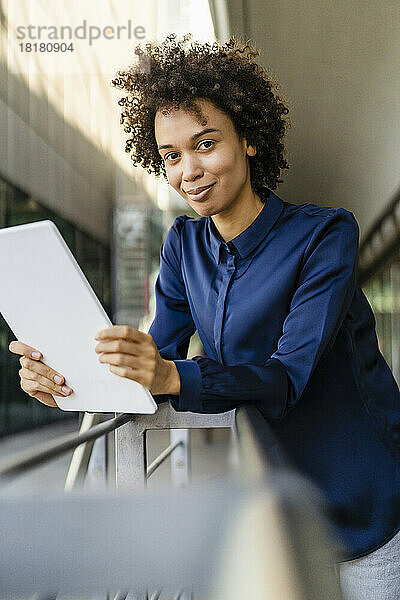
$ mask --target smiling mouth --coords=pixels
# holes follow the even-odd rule
[[[215,184],[216,183],[213,183],[202,190],[198,193],[197,194],[186,192],[187,196],[192,200],[198,201],[199,200],[203,199]]]

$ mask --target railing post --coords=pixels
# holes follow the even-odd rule
[[[91,453],[84,485],[92,489],[101,489],[107,487],[107,482],[106,449],[106,435],[104,435],[96,440],[95,441]]]
[[[85,482],[93,449],[94,442],[86,442],[76,447],[73,453],[65,482],[65,491],[69,491],[79,486],[82,487]],[[83,415],[80,426],[80,433],[86,432],[99,423],[101,419],[101,415],[98,413],[91,413],[85,412]]]
[[[142,490],[146,487],[146,471],[147,467],[146,444],[146,433],[135,416],[133,419],[119,428],[114,432],[115,436],[115,468],[116,486],[118,489],[135,491]],[[137,590],[133,592],[129,590],[126,600],[148,600],[148,592],[145,590]],[[133,539],[131,543],[136,543]]]
[[[189,429],[170,429],[170,440],[171,444],[178,442],[182,443],[174,450],[171,456],[171,473],[172,485],[175,487],[182,487],[188,485],[190,476],[190,471],[191,467],[190,462],[190,433]]]
[[[146,446],[146,433],[137,417],[133,417],[133,419],[119,428],[115,432],[115,454],[116,476],[116,486],[121,489],[134,491],[143,490],[146,485],[146,471],[147,467]]]
[[[191,413],[183,413],[174,411],[168,402],[160,405],[156,413],[151,415],[134,415],[132,420],[115,430],[115,462],[116,484],[117,488],[134,491],[146,488],[147,476],[146,429],[170,429],[170,444],[180,441],[184,442],[176,448],[171,455],[172,475],[173,485],[178,487],[187,485],[189,479],[190,465],[189,428],[223,427],[233,427],[235,411],[214,415],[207,415]],[[125,600],[148,600],[148,592],[130,592]],[[182,600],[192,600],[192,590],[182,590],[178,597]]]
[[[116,488],[116,460],[115,437],[115,430],[106,435],[106,460],[107,482],[107,488]]]

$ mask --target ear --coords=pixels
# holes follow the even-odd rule
[[[248,140],[244,139],[244,145],[246,150],[246,154],[249,156],[254,156],[256,153],[256,147],[252,145],[247,145],[247,141]]]

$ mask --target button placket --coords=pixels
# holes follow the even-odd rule
[[[221,351],[224,320],[226,300],[231,280],[234,275],[236,268],[236,256],[228,251],[226,247],[224,247],[225,251],[222,259],[220,265],[223,270],[223,276],[216,309],[214,327],[214,331],[215,349],[219,360],[223,365],[223,359]]]

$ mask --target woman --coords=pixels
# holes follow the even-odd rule
[[[148,334],[126,326],[114,326],[98,333],[96,351],[112,372],[146,385],[158,402],[170,401],[175,410],[212,413],[227,411],[245,403],[254,403],[265,416],[292,462],[321,488],[329,502],[332,520],[348,553],[336,569],[346,597],[353,599],[393,599],[400,596],[400,414],[399,389],[378,348],[372,311],[356,280],[358,226],[353,214],[345,209],[284,202],[274,193],[282,170],[288,168],[282,141],[288,123],[285,118],[288,111],[271,77],[253,61],[258,52],[232,38],[226,45],[193,44],[186,49],[187,35],[178,43],[172,34],[159,46],[136,47],[137,65],[117,74],[114,85],[128,94],[118,102],[123,106],[121,121],[130,137],[125,145],[133,160],[158,177],[161,173],[201,218],[178,217],[168,232],[161,251],[160,273],[156,283],[156,314]],[[60,395],[64,377],[28,355],[33,349],[15,340],[9,350],[22,355],[21,386],[29,394],[48,405],[57,406],[51,395]],[[186,359],[189,339],[197,328],[207,355]]]

